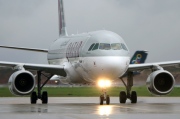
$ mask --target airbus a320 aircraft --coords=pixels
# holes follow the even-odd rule
[[[127,99],[130,99],[132,104],[137,102],[137,95],[135,91],[131,91],[133,84],[133,71],[141,71],[145,69],[151,69],[152,72],[147,79],[147,84],[148,90],[152,93],[156,95],[164,95],[169,94],[172,90],[174,86],[175,82],[173,75],[169,72],[164,70],[163,67],[168,66],[175,66],[180,64],[180,61],[176,61],[155,63],[134,64],[130,64],[130,53],[128,48],[126,44],[122,38],[117,34],[113,32],[104,30],[96,31],[74,35],[68,35],[67,33],[64,16],[63,2],[62,0],[58,0],[59,22],[59,38],[55,41],[51,45],[49,50],[44,49],[30,48],[18,47],[2,46],[0,47],[7,48],[25,50],[41,52],[47,53],[47,58],[50,65],[40,64],[28,64],[24,63],[4,62],[0,61],[0,66],[12,67],[16,71],[9,77],[9,89],[13,94],[22,96],[25,95],[31,95],[31,103],[33,104],[37,102],[37,99],[41,99],[44,104],[48,103],[48,93],[45,91],[41,93],[41,91],[45,84],[51,79],[55,78],[59,78],[61,82],[74,84],[87,83],[98,83],[103,88],[110,85],[110,83],[116,79],[121,79],[124,84],[126,88],[126,91],[120,91],[119,97],[120,103],[125,103]],[[100,97],[100,104],[102,105],[104,101],[108,104],[110,104],[110,98],[107,94],[105,89],[103,93]],[[34,90],[36,84],[36,80],[34,75],[28,70],[33,70],[37,71],[37,94]],[[51,75],[46,75],[47,79],[42,85],[41,81],[41,77],[45,72]],[[126,73],[127,75],[127,82],[124,82],[122,76]]]

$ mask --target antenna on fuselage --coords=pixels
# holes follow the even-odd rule
[[[64,9],[63,0],[58,0],[58,9],[59,23],[59,36],[68,36],[66,28],[65,20]]]

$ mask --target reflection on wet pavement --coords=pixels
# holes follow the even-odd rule
[[[101,115],[110,116],[108,115],[112,114],[112,106],[110,105],[106,105],[102,106],[99,106],[98,109],[98,114]]]
[[[139,100],[137,104],[125,103],[127,104],[119,104],[118,100],[116,101],[117,98],[112,98],[112,100],[111,105],[100,105],[97,103],[93,103],[98,100],[95,99],[97,98],[91,98],[91,103],[86,103],[87,99],[85,98],[50,98],[50,100],[49,104],[40,104],[40,101],[38,104],[34,104],[32,105],[28,103],[29,99],[30,98],[0,98],[0,114],[2,118],[12,118],[16,117],[19,119],[19,117],[24,117],[25,119],[40,118],[48,118],[46,119],[53,118],[74,119],[78,118],[83,119],[94,119],[98,118],[102,119],[121,118],[127,118],[125,119],[132,118],[134,119],[139,118],[144,118],[148,119],[152,118],[156,118],[156,117],[165,119],[172,118],[170,119],[177,118],[180,116],[180,98],[163,98],[159,97],[161,98],[139,98]],[[90,100],[89,97],[88,100]],[[78,102],[83,102],[81,103]]]

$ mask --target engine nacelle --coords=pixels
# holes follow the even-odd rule
[[[22,70],[20,70],[15,72],[10,76],[9,80],[8,85],[9,83],[9,89],[11,92],[12,93],[15,95],[27,95],[29,94],[34,90],[36,82],[35,83],[35,79],[32,73],[28,71]]]
[[[146,84],[148,89],[152,94],[159,95],[165,95],[170,93],[174,87],[175,81],[174,77],[173,76],[170,72],[163,70],[158,70],[153,72],[152,72],[147,79]]]

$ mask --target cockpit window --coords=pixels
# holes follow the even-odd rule
[[[97,50],[99,46],[99,43],[96,43],[93,48],[92,50]]]
[[[92,49],[95,44],[96,43],[93,43],[88,50],[88,51],[92,50]]]
[[[119,43],[115,43],[111,44],[111,49],[114,50],[120,50],[121,48],[121,44]]]
[[[128,51],[127,47],[122,43],[123,44],[121,44],[123,49]]]
[[[99,49],[106,50],[110,50],[111,49],[110,44],[106,43],[100,43]]]
[[[94,43],[89,47],[88,51],[97,50],[97,49],[104,50],[121,50],[122,49],[128,51],[128,50],[125,44],[121,43],[111,43],[113,44],[105,43]]]

